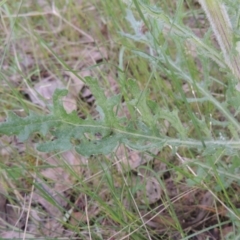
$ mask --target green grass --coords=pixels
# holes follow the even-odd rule
[[[200,5],[193,1],[176,1],[166,2],[134,0],[128,3],[121,1],[51,1],[40,1],[36,4],[23,0],[19,2],[4,1],[1,5],[1,27],[0,36],[2,56],[1,60],[0,117],[2,123],[11,112],[22,118],[21,124],[28,123],[25,129],[18,124],[18,117],[0,126],[1,137],[0,172],[0,219],[1,223],[0,234],[1,239],[128,239],[192,239],[196,236],[205,239],[215,234],[215,239],[237,239],[240,234],[239,225],[239,164],[239,93],[236,89],[238,75],[233,64],[227,62],[216,42],[216,38]],[[68,89],[67,108],[76,110],[76,116],[64,114],[59,104],[61,98],[55,94],[55,112],[51,105],[55,86]],[[239,28],[239,13],[234,2],[226,2],[233,27],[233,41],[236,41]],[[23,136],[24,131],[32,134],[24,143],[15,136],[10,136],[10,131]],[[72,149],[66,151],[68,132],[76,128],[71,138]],[[47,128],[49,116],[59,120],[44,133],[43,125]],[[85,128],[77,138],[78,124],[76,117],[83,119],[81,123]],[[54,151],[49,151],[58,138],[62,141]],[[36,150],[37,144],[48,142],[39,149],[48,151],[43,153]],[[115,148],[110,148],[114,141],[122,143]],[[82,154],[77,154],[73,147],[85,146],[76,150]],[[9,132],[4,131],[4,126],[11,126]],[[237,51],[231,59],[237,61]],[[31,113],[37,114],[28,118],[23,119]],[[108,146],[99,146],[103,141]],[[47,94],[48,100],[40,94]],[[95,81],[85,76],[91,76]]]

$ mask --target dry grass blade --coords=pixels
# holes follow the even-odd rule
[[[211,25],[215,35],[219,44],[224,57],[226,63],[233,73],[238,79],[240,82],[240,53],[236,51],[234,42],[233,41],[234,38],[233,33],[232,25],[229,18],[225,5],[218,0],[199,0],[199,1],[207,16]]]

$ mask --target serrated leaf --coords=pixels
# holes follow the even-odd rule
[[[0,125],[0,133],[10,136],[11,135],[17,135],[21,141],[23,141],[27,140],[31,133],[34,132],[39,132],[45,135],[49,129],[55,125],[56,118],[55,117],[51,115],[47,116],[42,116],[40,119],[38,115],[32,113],[28,116],[24,118],[18,117],[15,113],[11,112],[10,112],[7,118],[6,122]]]
[[[49,134],[52,140],[37,145],[37,149],[43,152],[66,151],[72,148],[75,148],[77,152],[85,156],[97,154],[107,154],[113,151],[118,146],[119,142],[124,142],[124,138],[130,137],[120,133],[113,134],[112,129],[117,129],[121,131],[120,123],[123,124],[123,118],[118,119],[114,113],[113,109],[121,100],[121,95],[116,95],[110,98],[106,98],[102,89],[100,89],[97,81],[91,78],[87,78],[87,83],[94,95],[98,104],[99,104],[98,109],[102,116],[100,120],[86,119],[84,120],[79,118],[75,112],[74,112],[68,114],[65,110],[62,103],[62,98],[67,94],[67,90],[56,90],[53,97],[53,102],[52,113],[46,116],[36,114],[31,112],[27,117],[22,118],[13,113],[9,113],[8,117],[6,122],[0,124],[0,133],[8,135],[17,135],[20,140],[27,140],[32,133],[38,132],[45,136],[45,135]],[[149,131],[146,126],[144,127],[145,133]]]
[[[150,108],[148,107],[147,102],[146,95],[147,95],[145,91],[143,92],[140,90],[137,84],[137,82],[132,79],[128,79],[129,90],[130,90],[133,95],[134,98],[129,103],[134,106],[137,111],[141,116],[142,120],[146,123],[151,126],[153,126],[154,123]]]
[[[85,79],[90,88],[92,93],[96,99],[98,105],[102,108],[102,112],[104,113],[104,119],[105,123],[109,126],[113,126],[116,121],[116,116],[113,111],[113,107],[120,101],[121,97],[120,95],[114,96],[111,98],[106,98],[106,97],[103,90],[100,87],[98,83],[98,80],[91,77],[86,77]]]
[[[103,139],[89,142],[83,143],[76,147],[76,151],[80,154],[84,156],[86,156],[98,154],[105,154],[105,155],[110,153],[118,146],[119,142],[119,138],[117,135],[113,135]]]
[[[88,83],[92,91],[95,95],[96,100],[99,105],[100,112],[102,112],[102,118],[95,120],[89,118],[84,120],[79,118],[76,112],[68,114],[63,107],[62,98],[67,94],[67,90],[56,90],[53,97],[53,106],[50,114],[44,116],[32,112],[26,117],[20,117],[13,113],[9,113],[6,122],[0,124],[0,134],[13,135],[17,135],[20,140],[27,140],[32,133],[40,133],[49,139],[46,143],[41,143],[37,146],[38,150],[46,152],[59,151],[65,151],[75,147],[77,152],[85,156],[97,154],[106,154],[111,153],[121,142],[132,149],[143,151],[159,148],[160,149],[167,144],[173,147],[177,147],[181,145],[187,146],[191,148],[198,148],[202,150],[203,146],[201,141],[191,139],[187,139],[187,131],[183,126],[178,116],[177,109],[171,112],[161,109],[160,114],[158,109],[155,109],[155,116],[152,116],[151,111],[148,107],[145,96],[139,101],[139,105],[136,103],[142,113],[150,115],[148,116],[140,116],[134,121],[130,121],[126,118],[118,118],[113,109],[115,105],[119,104],[121,100],[120,96],[115,96],[108,98],[104,95],[103,90],[98,87],[98,82],[88,77]],[[154,124],[157,118],[162,118],[168,120],[177,130],[183,139],[174,139],[160,136],[160,130],[155,125],[153,129],[147,119]],[[239,148],[239,141],[218,141],[220,140],[205,141],[206,147],[205,151],[210,149],[214,150],[222,148],[229,152],[235,153]],[[133,90],[132,95],[139,97],[137,87]]]
[[[38,132],[45,136],[48,132],[53,136],[53,140],[49,142],[38,144],[37,149],[44,152],[61,151],[65,151],[70,149],[76,145],[72,144],[73,140],[86,139],[85,133],[92,134],[99,134],[104,137],[110,131],[110,127],[108,127],[102,120],[94,121],[90,119],[86,120],[80,119],[75,112],[67,114],[62,104],[61,98],[67,94],[67,90],[61,90],[57,89],[54,94],[53,100],[54,104],[53,109],[53,113],[46,116],[38,115],[34,113],[30,113],[28,117],[22,118],[13,113],[10,112],[5,123],[0,124],[0,133],[7,135],[17,135],[21,141],[27,140],[32,133]],[[98,144],[99,147],[95,146],[94,153],[103,153],[102,144]],[[101,143],[101,140],[98,142]]]
[[[182,125],[182,123],[179,117],[178,116],[178,111],[179,110],[175,109],[171,112],[169,110],[161,109],[159,113],[158,112],[158,117],[166,120],[177,130],[182,138],[186,138],[188,129]]]

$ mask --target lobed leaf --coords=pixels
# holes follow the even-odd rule
[[[161,109],[147,101],[146,91],[141,95],[137,84],[132,80],[130,81],[133,98],[128,101],[128,104],[132,105],[139,114],[138,119],[134,121],[129,120],[123,117],[118,118],[114,111],[114,106],[119,104],[121,100],[121,96],[117,95],[110,98],[107,98],[96,80],[88,77],[86,81],[95,97],[98,105],[97,108],[100,114],[100,118],[96,120],[90,118],[86,119],[80,119],[75,111],[69,114],[65,110],[62,103],[62,98],[67,94],[67,90],[56,90],[53,97],[53,106],[49,115],[39,115],[32,112],[27,116],[22,118],[11,112],[8,115],[6,122],[0,123],[0,134],[11,135],[17,135],[21,141],[25,141],[34,133],[39,133],[49,139],[47,142],[39,143],[37,149],[44,152],[65,151],[74,148],[80,154],[86,156],[98,154],[110,154],[121,142],[132,149],[140,151],[159,149],[166,145],[170,145],[174,147],[182,146],[182,145],[201,150],[204,148],[202,141],[187,138],[187,130],[182,124],[178,116],[177,110],[169,111]],[[205,151],[215,151],[216,147],[220,147],[233,154],[238,150],[240,143],[237,141],[204,140],[206,147]],[[165,136],[161,136],[161,125],[157,119],[166,119],[176,128],[182,139],[175,139]]]

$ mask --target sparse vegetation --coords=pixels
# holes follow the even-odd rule
[[[198,239],[238,239],[240,235],[239,200],[240,183],[239,96],[239,14],[238,1],[186,1],[169,1],[139,0],[125,1],[95,0],[91,1],[79,0],[57,1],[37,0],[7,1],[0,2],[1,16],[1,30],[0,34],[2,56],[1,60],[0,115],[0,151],[0,239]]]

